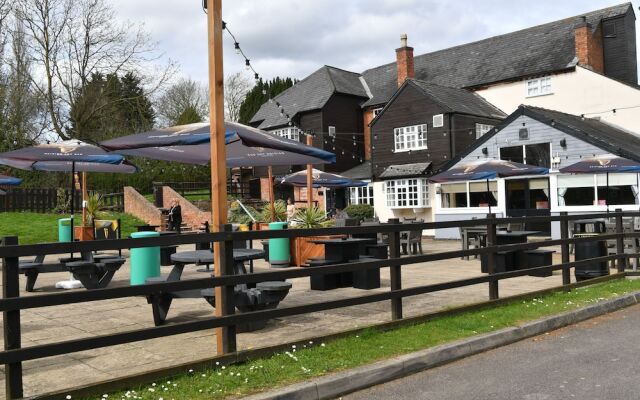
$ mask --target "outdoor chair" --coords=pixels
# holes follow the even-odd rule
[[[417,254],[423,254],[422,243],[422,230],[420,229],[408,231],[401,236],[401,245],[404,254]]]
[[[357,218],[343,218],[339,219],[335,219],[335,227],[343,227],[354,226],[358,226],[358,222],[359,222]]]
[[[625,254],[633,254],[638,252],[639,248],[637,237],[625,237],[623,243]],[[618,253],[617,244],[617,239],[610,239],[606,241],[607,251],[607,255],[614,255]],[[607,221],[605,224],[606,234],[612,234],[616,233],[616,225],[614,219],[613,222]],[[623,233],[633,233],[633,220],[626,221],[627,223],[623,219]],[[638,258],[633,258],[633,264],[634,268],[637,268],[638,262]],[[610,260],[610,267],[615,267],[615,260]]]
[[[465,249],[478,249],[486,246],[486,233],[474,232],[467,232],[465,233],[466,228],[460,227],[459,228],[460,237],[462,241],[466,240],[466,245],[464,242],[462,248]],[[463,256],[462,259],[469,260],[469,256]],[[478,259],[478,254],[474,254],[474,259]]]
[[[525,224],[523,223],[508,223],[507,226],[507,231],[521,231],[525,230]]]

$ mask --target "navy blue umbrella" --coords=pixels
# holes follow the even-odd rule
[[[440,183],[457,181],[486,180],[487,186],[487,194],[490,198],[491,194],[489,186],[489,180],[499,178],[530,175],[545,175],[549,172],[548,168],[500,160],[489,159],[460,164],[446,171],[428,178],[430,181]],[[489,212],[491,215],[491,205],[489,201]]]
[[[321,171],[313,168],[312,173],[312,183],[314,188],[323,187],[336,188],[368,186],[366,182],[355,180],[339,175]],[[282,178],[281,183],[296,186],[303,187],[307,185],[307,170],[303,170],[288,175]]]
[[[22,183],[22,179],[4,175],[0,175],[0,186],[14,186],[19,185]]]
[[[572,173],[576,174],[587,173],[591,174],[604,173],[606,174],[606,199],[607,211],[609,211],[609,173],[636,173],[640,172],[640,163],[635,161],[624,158],[611,154],[605,154],[598,156],[587,158],[563,168],[559,169],[561,173]]]
[[[244,167],[335,163],[335,154],[319,149],[254,128],[234,122],[225,122],[226,162],[228,167]],[[139,156],[160,160],[192,164],[204,165],[210,162],[210,126],[207,122],[152,130],[148,132],[121,137],[100,143],[105,149],[126,155]]]

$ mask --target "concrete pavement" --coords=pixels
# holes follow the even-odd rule
[[[537,400],[574,399],[589,400],[604,399],[609,400],[636,399],[640,398],[639,362],[640,348],[637,344],[637,337],[640,326],[640,304],[543,335],[461,360],[450,364],[342,397],[343,400],[407,399],[452,400],[456,399],[475,400]]]

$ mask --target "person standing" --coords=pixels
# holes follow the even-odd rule
[[[173,200],[170,207],[168,215],[168,229],[171,231],[176,231],[179,235],[181,232],[182,216],[181,211],[181,207],[178,200]]]
[[[287,221],[291,221],[293,218],[296,212],[296,208],[291,198],[288,198],[287,200],[287,204],[286,211]]]

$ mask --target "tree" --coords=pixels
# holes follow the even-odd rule
[[[194,106],[188,106],[182,113],[178,118],[175,125],[184,125],[194,123],[202,122],[203,120],[202,116],[198,112]]]
[[[250,89],[251,85],[250,81],[241,73],[240,72],[227,76],[225,80],[224,88],[225,118],[231,121],[238,121],[240,117],[240,108],[246,96]]]
[[[104,0],[15,0],[15,17],[24,23],[30,55],[42,73],[43,81],[32,76],[32,82],[39,95],[45,99],[46,108],[52,130],[63,139],[69,139],[74,130],[68,128],[70,108],[77,103],[77,96],[83,95],[82,88],[86,87],[94,74],[105,72],[119,75],[126,71],[132,72],[136,76],[150,77],[143,83],[147,88],[147,93],[153,93],[164,85],[174,70],[173,64],[169,63],[159,71],[150,71],[151,64],[157,59],[156,44],[151,41],[141,25],[135,25],[131,23],[117,24],[113,17],[115,10]]]
[[[290,78],[283,78],[277,77],[265,83],[261,80],[248,92],[240,107],[239,114],[239,122],[247,125],[256,113],[257,113],[261,106],[271,98],[273,98],[285,90],[294,85],[295,81]]]
[[[158,100],[155,104],[160,125],[167,126],[179,125],[181,121],[185,121],[184,113],[190,114],[188,119],[192,122],[199,122],[207,118],[209,111],[208,90],[206,86],[190,79],[182,79],[167,89]]]
[[[145,131],[153,127],[155,115],[150,102],[141,86],[140,79],[130,72],[120,77],[116,74],[103,75],[99,73],[94,73],[86,85],[78,89],[78,93],[74,96],[75,102],[71,105],[69,136],[94,143],[118,136]]]

